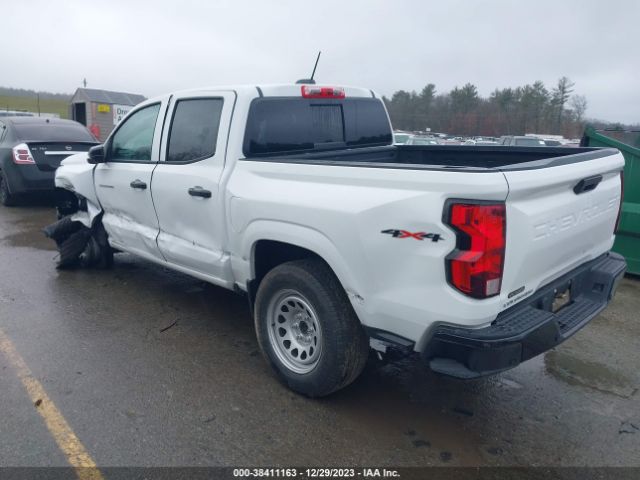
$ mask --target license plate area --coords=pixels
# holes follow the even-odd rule
[[[556,313],[571,303],[571,284],[562,289],[556,289],[554,292],[554,297],[551,305],[551,309],[552,313]]]

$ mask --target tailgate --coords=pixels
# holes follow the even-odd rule
[[[97,143],[77,142],[28,142],[27,144],[37,165],[39,170],[44,171],[55,171],[62,160],[71,155],[87,151]]]
[[[621,190],[620,173],[624,165],[624,159],[619,152],[608,149],[601,152],[566,156],[564,164],[532,169],[502,170],[510,187],[506,203],[507,213],[507,238],[505,262],[501,295],[503,309],[530,295],[539,288],[585,262],[595,258],[611,248],[614,240],[614,230],[620,204]]]

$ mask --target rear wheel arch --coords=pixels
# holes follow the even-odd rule
[[[290,242],[266,239],[262,239],[255,242],[251,249],[251,278],[247,283],[247,290],[249,298],[250,307],[253,311],[256,296],[260,283],[268,273],[276,267],[285,263],[299,260],[310,259],[315,259],[320,261],[326,265],[336,278],[346,293],[345,283],[336,270],[324,256],[311,249]]]
[[[269,271],[281,264],[291,261],[300,260],[308,258],[317,258],[325,261],[320,256],[311,250],[291,243],[273,240],[262,239],[255,242],[251,249],[251,269],[252,277],[247,283],[247,289],[250,305],[252,312],[255,304],[255,299],[260,283]]]

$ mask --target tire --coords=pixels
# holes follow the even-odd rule
[[[0,203],[5,206],[13,206],[17,205],[17,199],[15,195],[11,194],[9,190],[7,181],[5,176],[0,171]]]
[[[113,266],[114,252],[108,243],[106,232],[100,220],[90,229],[86,227],[77,221],[73,221],[69,215],[44,229],[45,235],[55,240],[60,254],[58,265],[60,269],[77,267],[107,269]]]
[[[79,222],[75,222],[68,216],[59,219],[53,224],[49,225],[43,229],[43,233],[49,238],[54,240],[59,248],[70,236],[70,235],[78,231],[83,225]]]
[[[84,249],[79,256],[79,265],[86,268],[109,269],[113,266],[114,257],[113,256],[113,251],[108,245],[105,247],[100,244],[96,238],[95,233],[92,233],[88,240]]]
[[[58,267],[60,269],[71,268],[80,265],[81,261],[80,257],[87,247],[87,245],[91,239],[91,231],[87,228],[82,228],[68,236],[59,246],[60,258],[59,256]]]
[[[100,217],[95,223],[92,229],[91,239],[87,246],[92,251],[90,255],[88,255],[88,261],[83,261],[84,265],[100,269],[109,269],[113,266],[114,260],[114,251],[108,243],[108,236],[105,230]]]
[[[255,313],[255,324],[258,341],[263,354],[282,382],[292,390],[310,397],[326,396],[352,383],[362,371],[368,358],[369,346],[368,339],[339,281],[327,265],[319,259],[307,259],[285,263],[271,270],[261,282],[256,296]]]

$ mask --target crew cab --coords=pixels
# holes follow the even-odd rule
[[[149,100],[135,107],[102,145],[66,159],[56,173],[56,185],[68,193],[60,208],[64,217],[45,231],[60,247],[60,266],[112,264],[114,251],[127,252],[213,284],[247,294],[262,352],[281,380],[293,390],[311,396],[327,395],[351,383],[361,373],[371,348],[380,355],[413,354],[436,372],[460,378],[472,378],[504,371],[561,343],[594,318],[610,301],[625,270],[625,259],[611,252],[620,206],[623,157],[616,149],[422,145],[394,146],[391,126],[382,99],[369,89],[293,83],[289,85],[234,86],[178,92]]]

